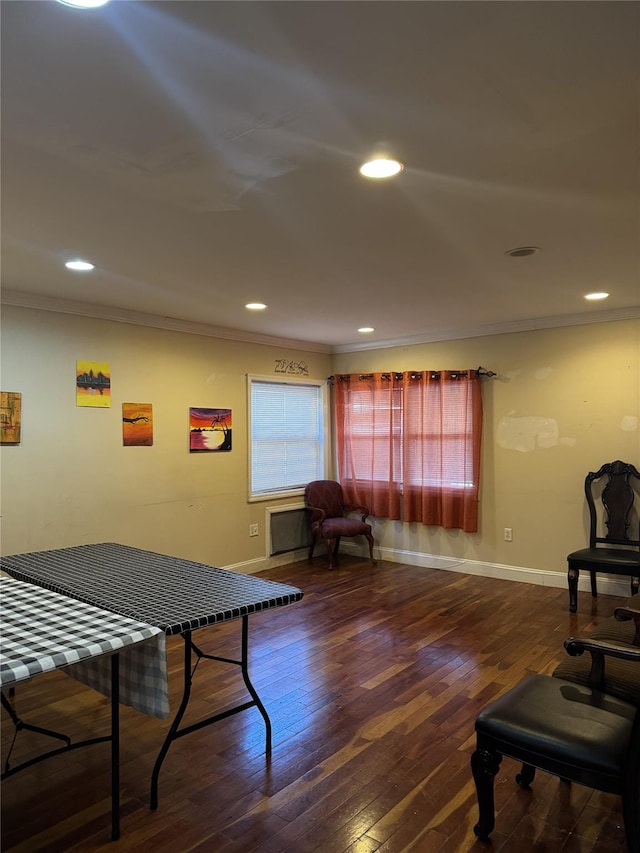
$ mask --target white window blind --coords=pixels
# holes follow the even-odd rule
[[[325,431],[324,382],[296,382],[289,380],[285,382],[249,376],[250,388],[250,497],[256,498],[302,491],[307,483],[325,477]]]
[[[445,389],[440,382],[427,387],[409,386],[406,390],[407,397],[404,408],[403,437],[404,478],[407,486],[431,486],[456,490],[473,488],[475,483],[473,460],[473,430],[471,397],[472,387],[464,382],[448,382]],[[427,412],[433,413],[427,418]]]

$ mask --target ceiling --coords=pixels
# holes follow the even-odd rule
[[[120,0],[94,10],[75,10],[51,0],[2,1],[2,301],[196,330],[249,340],[283,341],[334,351],[640,316],[639,211],[640,4],[625,2],[401,2],[213,2]],[[359,176],[358,166],[373,151],[383,148],[406,165],[399,177],[375,182]],[[93,273],[70,273],[62,264],[70,257],[87,258],[97,266]],[[541,248],[531,257],[514,258],[504,253],[521,245]],[[583,294],[604,289],[612,294],[605,302],[587,303]],[[269,305],[260,315],[243,308],[249,300]],[[369,336],[357,333],[360,326],[376,327]]]

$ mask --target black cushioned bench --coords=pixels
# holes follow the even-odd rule
[[[552,675],[531,675],[482,710],[476,721],[476,748],[470,761],[478,798],[479,816],[474,832],[482,840],[488,841],[495,824],[493,782],[504,755],[523,763],[516,780],[521,787],[528,788],[539,769],[588,787],[621,795],[628,849],[632,853],[640,853],[640,614],[635,603],[627,602],[625,607],[617,609],[614,617],[606,621],[587,639],[567,639],[564,645],[570,657],[556,668]]]

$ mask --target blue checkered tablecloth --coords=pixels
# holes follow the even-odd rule
[[[159,628],[135,619],[105,610],[33,584],[0,576],[0,687],[9,686],[41,673],[63,667],[67,673],[108,695],[110,690],[110,668],[104,665],[104,656],[117,652],[120,656],[120,701],[144,712],[165,718],[169,711],[165,645],[165,636]]]

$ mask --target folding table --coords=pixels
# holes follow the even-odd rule
[[[266,730],[266,753],[271,752],[271,725],[267,712],[250,679],[248,671],[248,615],[298,602],[304,595],[297,587],[115,543],[103,543],[8,556],[0,558],[0,568],[15,577],[73,597],[99,607],[146,622],[159,628],[167,635],[180,634],[184,641],[184,685],[181,703],[157,757],[151,777],[150,805],[153,810],[158,806],[158,780],[161,767],[171,743],[179,737],[254,706],[263,717]],[[244,683],[251,697],[249,701],[180,728],[189,700],[192,681],[192,661],[194,654],[198,659],[206,658],[240,666]],[[241,655],[239,660],[204,654],[192,640],[192,631],[237,618],[242,620]]]
[[[1,775],[3,779],[49,757],[82,747],[110,741],[111,748],[112,839],[117,839],[120,833],[119,814],[119,734],[120,654],[139,644],[151,643],[159,656],[164,656],[164,636],[158,628],[127,616],[118,615],[36,585],[0,576],[1,623],[0,628],[0,688],[10,687],[41,673],[61,668],[72,670],[74,665],[95,659],[110,663],[111,734],[72,743],[66,735],[22,721],[3,692],[2,705],[9,714],[16,728],[14,740],[19,730],[35,731],[65,742],[63,746],[48,750],[14,767],[10,767],[11,747]],[[128,677],[135,681],[137,675],[129,670]]]

